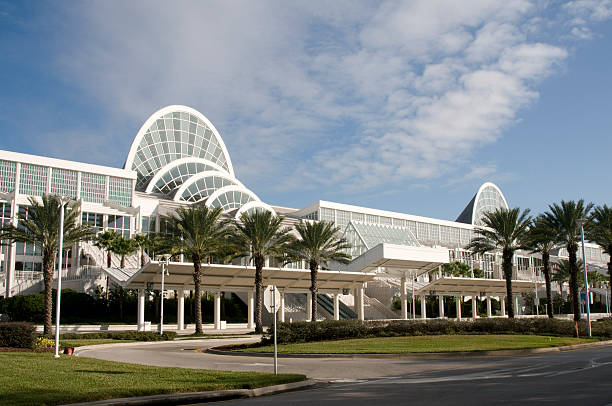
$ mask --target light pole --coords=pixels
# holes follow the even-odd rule
[[[55,352],[54,357],[59,359],[59,348],[60,326],[60,304],[61,300],[62,260],[63,248],[64,226],[64,213],[67,200],[62,196],[60,199],[59,243],[58,260],[57,262],[58,266],[57,298],[56,301],[56,320],[55,343]]]
[[[169,275],[168,269],[169,265],[169,258],[167,255],[162,257],[163,261],[162,264],[161,287],[160,313],[159,334],[162,335],[163,333],[163,320],[164,312],[163,314],[164,304],[164,290],[165,275]]]
[[[590,298],[587,271],[585,250],[584,241],[584,219],[581,219],[580,222],[581,234],[582,252],[584,273],[585,293],[585,297],[587,313],[588,329],[588,334],[590,338],[592,335],[591,327],[590,306]]]

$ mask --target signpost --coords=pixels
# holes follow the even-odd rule
[[[280,301],[280,293],[276,287],[272,285],[268,285],[264,291],[264,304],[266,308],[269,312],[273,314],[273,325],[274,347],[274,374],[278,374],[277,351],[277,338],[276,317],[276,313],[278,309],[278,304]]]

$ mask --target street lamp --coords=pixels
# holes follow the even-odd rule
[[[59,198],[60,202],[59,241],[58,262],[58,277],[57,288],[56,311],[56,320],[55,343],[55,352],[54,357],[59,359],[59,348],[60,326],[60,304],[61,300],[62,260],[63,248],[64,226],[64,215],[65,207],[70,199],[63,196]]]
[[[584,225],[585,219],[580,219],[581,236],[582,250],[583,263],[584,273],[585,293],[585,297],[587,313],[588,329],[588,334],[590,338],[592,335],[591,327],[590,306],[590,295],[588,281],[586,261],[584,237]]]
[[[164,293],[165,289],[164,288],[165,276],[170,274],[168,270],[169,264],[169,255],[164,255],[160,257],[163,259],[162,265],[161,284],[160,317],[160,321],[158,330],[160,335],[164,334],[163,333],[163,319],[164,315],[163,311],[164,307]]]

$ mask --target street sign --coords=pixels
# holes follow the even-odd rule
[[[280,302],[280,292],[272,285],[270,285],[265,288],[263,297],[264,305],[270,313],[274,313],[278,310]]]

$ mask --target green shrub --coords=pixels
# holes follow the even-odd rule
[[[16,322],[7,322],[3,323],[0,323],[0,347],[23,348],[33,349],[36,344],[36,335],[35,331],[36,329],[34,325],[30,323]]]
[[[289,323],[278,323],[277,328],[277,342],[282,343],[292,343],[370,337],[410,336],[425,335],[471,334],[541,334],[559,336],[574,336],[574,321],[543,318],[512,319],[508,318],[483,318],[483,319],[459,321],[441,319],[424,321],[420,320],[364,321],[352,320],[330,320],[314,323],[307,322]],[[612,339],[612,321],[601,321],[592,323],[592,336]],[[582,321],[579,325],[579,332],[582,337],[587,336],[587,329],[586,322]],[[269,329],[266,336],[262,337],[262,344],[270,344],[273,330]]]
[[[139,332],[135,331],[113,332],[108,331],[106,332],[82,333],[67,333],[61,334],[60,338],[65,340],[78,339],[108,339],[123,340],[146,341],[173,341],[177,334],[172,331],[166,331],[161,335],[156,332]]]
[[[6,313],[12,321],[38,322],[42,322],[44,318],[44,294],[40,293],[39,294],[19,295],[4,299],[2,302],[2,306],[0,309],[0,313]]]

